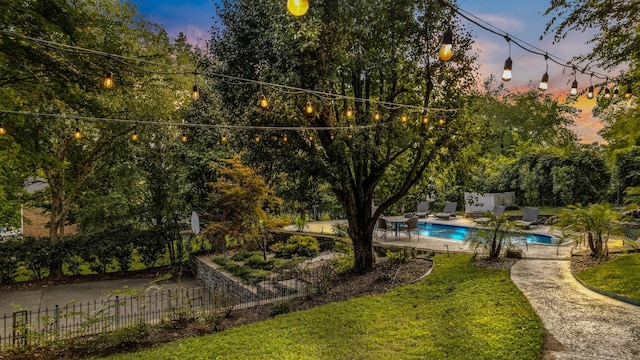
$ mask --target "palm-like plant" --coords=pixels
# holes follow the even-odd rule
[[[591,256],[598,258],[602,258],[608,256],[608,241],[611,235],[620,231],[617,221],[620,214],[611,208],[610,204],[604,202],[584,207],[580,204],[570,205],[566,208],[561,210],[555,218],[554,227],[562,228],[563,234],[568,237],[574,237],[578,243],[586,242],[591,251]]]
[[[483,223],[483,227],[474,229],[471,236],[466,241],[470,243],[470,247],[475,251],[481,248],[488,253],[489,259],[495,259],[499,257],[504,248],[513,248],[514,245],[508,233],[513,232],[514,226],[513,222],[509,221],[504,214],[498,216],[491,212],[487,212],[486,217],[490,220]]]

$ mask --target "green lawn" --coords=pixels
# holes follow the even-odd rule
[[[640,254],[637,253],[620,256],[614,260],[577,273],[575,274],[587,284],[605,291],[640,301]]]
[[[420,283],[401,287],[379,296],[369,296],[284,315],[262,322],[203,337],[189,338],[135,353],[111,357],[116,359],[374,359],[540,359],[543,343],[543,330],[541,322],[523,295],[510,280],[508,271],[483,269],[469,263],[470,255],[457,255],[450,258],[443,256],[436,257],[433,273]]]

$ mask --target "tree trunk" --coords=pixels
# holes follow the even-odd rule
[[[371,216],[370,211],[364,211],[364,208],[359,209],[355,206],[347,211],[353,214],[349,216],[349,224],[348,233],[353,242],[354,252],[354,271],[361,273],[367,272],[373,270],[375,263],[374,263],[372,239],[373,233],[373,219]],[[355,214],[352,213],[353,211],[358,212]],[[369,204],[366,208],[370,209]]]

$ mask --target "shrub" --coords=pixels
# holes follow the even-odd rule
[[[245,259],[244,263],[248,266],[255,269],[271,270],[275,267],[275,263],[273,259],[268,260],[264,260],[263,256],[260,254],[253,254],[252,256],[246,259]]]
[[[0,284],[4,284],[13,283],[17,275],[18,270],[19,266],[18,261],[16,257],[16,241],[12,240],[9,240],[3,243],[0,242]]]
[[[312,236],[298,235],[293,235],[284,243],[278,243],[272,246],[272,250],[276,255],[278,257],[290,258],[295,256],[310,257],[315,256],[320,250],[318,242],[316,238]]]

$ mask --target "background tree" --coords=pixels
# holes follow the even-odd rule
[[[348,219],[348,233],[354,244],[356,271],[367,271],[373,268],[372,235],[376,217],[401,198],[418,182],[429,165],[436,161],[452,162],[466,144],[468,124],[458,120],[455,112],[433,114],[429,124],[421,123],[422,114],[411,109],[386,106],[383,102],[398,102],[428,108],[458,108],[474,83],[470,36],[458,23],[454,28],[455,50],[453,60],[447,63],[436,60],[442,33],[452,22],[449,12],[435,1],[317,1],[303,18],[290,17],[279,2],[271,1],[258,7],[250,1],[224,1],[218,11],[222,24],[212,40],[212,53],[221,63],[218,71],[226,74],[302,88],[311,92],[299,95],[256,87],[240,87],[220,81],[219,88],[225,108],[234,120],[253,125],[300,126],[302,130],[287,132],[289,141],[283,146],[281,131],[276,135],[262,132],[261,142],[246,141],[247,157],[254,164],[276,162],[278,173],[302,168],[330,184]],[[392,165],[398,179],[386,198],[381,199],[377,213],[371,215],[371,206],[377,185],[391,172]],[[260,91],[266,92],[272,102],[268,111],[258,109],[255,104]],[[354,128],[350,131],[303,131],[304,126]],[[322,95],[318,92],[342,94],[364,100],[353,101]],[[303,109],[308,101],[315,107],[313,114],[305,115]],[[403,111],[412,119],[405,124],[400,121]],[[345,112],[351,106],[355,117],[347,117]],[[246,133],[244,139],[253,139],[258,133]],[[377,110],[381,119],[372,117]],[[438,126],[441,117],[445,120]]]

